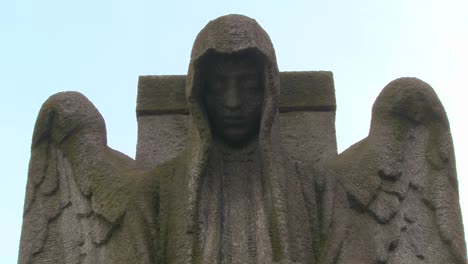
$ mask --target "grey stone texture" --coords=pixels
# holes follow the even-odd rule
[[[336,107],[333,78],[332,73],[324,71],[308,72],[280,72],[280,78],[281,94],[279,100],[279,111],[282,142],[288,154],[295,160],[300,161],[305,164],[313,164],[331,157],[336,156],[336,141],[334,124]],[[187,143],[189,118],[185,95],[185,88],[186,76],[179,75],[177,76],[140,76],[138,86],[137,108],[138,128],[138,142],[136,156],[136,162],[142,167],[151,168],[175,157],[183,150]]]
[[[356,263],[466,263],[466,248],[460,209],[453,145],[447,117],[443,107],[433,89],[427,84],[415,78],[400,78],[389,83],[383,90],[374,103],[369,136],[352,146],[325,166],[329,175],[335,175],[347,193],[349,210],[347,231],[349,235],[344,239],[337,263],[349,263],[350,259]]]
[[[416,263],[466,263],[466,248],[460,212],[455,160],[449,124],[443,107],[430,85],[414,78],[397,79],[386,86],[374,104],[369,135],[339,155],[336,149],[334,84],[331,72],[279,72],[272,43],[267,34],[255,20],[239,15],[228,15],[213,20],[199,33],[193,47],[188,74],[183,76],[140,76],[137,105],[138,131],[137,156],[134,160],[107,146],[104,120],[96,108],[81,93],[69,92],[55,94],[44,103],[38,115],[33,135],[18,263],[160,263],[273,263],[290,264],[367,263],[371,264]],[[259,128],[252,140],[234,147],[220,140],[207,117],[203,97],[206,91],[203,74],[205,59],[220,56],[228,57],[243,54],[261,66],[262,87],[264,94]]]

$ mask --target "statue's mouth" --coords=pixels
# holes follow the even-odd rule
[[[243,116],[227,116],[229,117],[224,117],[223,120],[226,125],[233,125],[231,126],[243,125],[245,124],[246,118]]]

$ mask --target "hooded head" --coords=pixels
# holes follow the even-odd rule
[[[236,141],[230,134],[241,134],[239,140],[245,139],[259,132],[264,135],[269,134],[276,115],[279,92],[279,74],[274,49],[269,37],[255,20],[241,15],[227,15],[216,19],[208,23],[197,36],[193,46],[187,79],[186,94],[189,107],[199,139],[203,145],[208,144],[212,137],[214,131],[228,141]],[[242,84],[237,81],[237,86],[255,86],[242,91],[238,94],[228,87],[236,81],[235,75],[225,79],[220,72],[222,68],[241,69],[246,75],[240,77]],[[214,103],[215,98],[218,105],[224,104],[225,108],[234,108],[236,103],[244,104],[255,103],[258,107],[249,111],[248,105],[243,105],[238,108],[244,110],[236,116],[233,112],[221,113],[209,103]],[[239,121],[247,131],[234,131],[233,125],[229,130],[229,124],[220,124],[221,119],[228,120],[230,116],[234,119],[243,117],[243,115],[250,116],[249,120]],[[224,92],[225,101],[221,101],[219,96],[215,97],[219,91]],[[216,91],[216,83],[221,84],[220,90]],[[260,118],[255,119],[252,115],[258,114]],[[253,72],[258,73],[254,76],[247,76]],[[213,76],[217,71],[219,76]],[[236,98],[242,101],[236,102]],[[238,120],[232,120],[234,124]]]
[[[180,235],[177,240],[177,258],[182,261],[190,259],[195,263],[200,249],[197,234],[199,229],[197,221],[200,198],[201,178],[205,175],[213,139],[219,137],[229,145],[239,148],[254,138],[258,140],[261,163],[265,206],[268,211],[268,223],[273,259],[279,261],[289,257],[296,246],[308,244],[309,224],[293,225],[288,223],[294,217],[299,217],[296,212],[303,218],[306,210],[301,191],[291,189],[296,187],[299,180],[293,166],[288,163],[281,146],[278,125],[279,73],[273,46],[268,35],[255,20],[241,15],[227,15],[209,22],[198,35],[193,46],[186,84],[186,97],[190,112],[189,141],[186,172],[179,186],[178,198],[183,202],[184,210],[178,211],[185,221],[179,223],[177,228]],[[306,255],[299,258],[307,259]]]

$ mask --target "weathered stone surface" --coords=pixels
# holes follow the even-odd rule
[[[336,105],[333,77],[332,73],[327,71],[304,71],[302,72],[280,72],[281,93],[279,107],[279,112],[298,111],[335,111]],[[181,75],[159,76],[140,76],[138,84],[137,110],[137,116],[150,115],[177,114],[188,114],[185,95],[186,75]]]
[[[357,143],[326,165],[329,174],[338,177],[348,195],[351,209],[347,215],[349,237],[343,238],[343,245],[337,263],[466,263],[466,249],[460,212],[454,153],[448,120],[442,105],[434,91],[429,85],[415,78],[400,78],[388,84],[381,93],[374,104],[371,126],[369,136]]]
[[[336,108],[333,77],[331,72],[321,71],[311,72],[280,72],[281,93],[280,98],[280,124],[283,141],[283,145],[286,149],[289,155],[305,164],[313,164],[336,155],[336,145],[334,121]],[[186,147],[188,132],[188,112],[185,96],[185,76],[141,76],[139,80],[137,104],[138,132],[138,142],[136,156],[136,162],[144,167],[150,168],[175,157]],[[317,153],[311,156],[310,153]]]

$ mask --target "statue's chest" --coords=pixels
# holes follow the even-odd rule
[[[204,263],[271,263],[271,249],[263,192],[261,164],[255,155],[245,155],[241,157],[224,155],[213,160],[202,185],[200,210],[201,236],[201,241]]]

